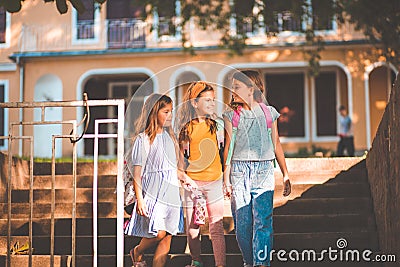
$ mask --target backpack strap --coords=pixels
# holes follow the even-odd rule
[[[237,128],[239,123],[240,117],[240,113],[242,108],[243,107],[239,105],[234,111],[232,119],[232,127]]]
[[[222,166],[222,171],[224,171],[225,164],[224,157],[225,137],[225,131],[224,122],[222,118],[218,117],[215,119],[217,126],[216,136],[217,138],[218,150],[220,158],[221,168]]]
[[[220,149],[224,147],[224,121],[220,118],[216,118],[215,120],[217,125],[217,129],[216,133],[218,146],[219,148]]]
[[[266,118],[267,128],[272,129],[272,116],[270,111],[268,107],[263,103],[259,103],[260,106]]]
[[[263,112],[266,119],[266,123],[267,127],[268,137],[271,141],[274,149],[275,147],[272,140],[272,116],[270,111],[268,107],[263,103],[259,103],[260,106]]]
[[[236,137],[240,118],[240,113],[242,108],[243,107],[239,105],[237,108],[237,109],[234,110],[232,118],[232,133],[231,140],[229,146],[228,153],[225,165],[230,165],[233,153],[234,146],[236,141]]]
[[[272,122],[273,124],[272,116],[270,110],[265,104],[261,102],[259,104],[262,109],[266,119],[267,129],[268,133],[268,137],[270,140],[273,148],[275,149],[275,145],[272,138]],[[274,159],[274,167],[276,167],[276,159]]]

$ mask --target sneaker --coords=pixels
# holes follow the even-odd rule
[[[194,260],[193,259],[190,265],[186,265],[185,267],[202,267],[204,266],[202,262]]]
[[[133,262],[133,263],[132,267],[147,267],[147,265],[145,261],[141,261],[139,262]]]

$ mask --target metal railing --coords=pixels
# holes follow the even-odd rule
[[[147,23],[140,20],[132,19],[116,19],[112,20],[108,20],[107,29],[107,48],[142,48],[146,46]]]
[[[72,101],[44,102],[22,102],[0,103],[0,108],[7,109],[41,109],[42,112],[40,121],[9,122],[9,136],[0,136],[0,139],[8,140],[8,166],[7,189],[7,252],[6,267],[11,267],[12,202],[12,176],[13,140],[28,140],[30,144],[29,155],[29,220],[28,225],[29,237],[28,241],[29,247],[29,267],[33,266],[32,255],[33,231],[33,191],[34,135],[24,135],[20,136],[14,133],[13,129],[18,126],[22,127],[26,126],[59,124],[72,126],[72,131],[69,135],[54,133],[52,137],[51,180],[51,203],[50,236],[50,267],[54,266],[55,219],[54,215],[55,211],[55,179],[56,175],[55,162],[56,140],[65,138],[71,140],[72,148],[72,167],[73,185],[72,224],[71,249],[72,267],[76,267],[76,206],[77,202],[76,198],[77,176],[77,142],[82,138],[94,138],[94,151],[93,192],[93,266],[97,267],[97,216],[98,150],[98,142],[100,138],[113,138],[117,139],[117,212],[116,233],[117,231],[116,245],[117,267],[123,267],[124,247],[123,221],[124,219],[124,188],[122,176],[124,148],[124,100],[94,100]],[[74,120],[58,121],[45,121],[46,108],[59,107],[65,108],[68,107],[85,107],[89,109],[96,106],[114,106],[118,108],[117,119],[103,119],[95,121],[95,134],[77,134],[80,123]],[[99,124],[110,123],[117,124],[117,133],[113,134],[99,134]]]
[[[36,51],[56,51],[80,49],[83,47],[94,49],[115,48],[142,48],[146,46],[146,39],[150,33],[150,27],[146,22],[134,19],[116,19],[114,20],[107,20],[103,23],[97,25],[92,21],[80,21],[74,26],[68,24],[48,25],[30,24],[28,25],[23,23],[19,39],[19,52]]]

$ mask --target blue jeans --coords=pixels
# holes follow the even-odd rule
[[[232,211],[236,232],[237,241],[242,254],[245,266],[270,265],[270,251],[272,250],[273,236],[273,221],[272,217],[273,213],[274,177],[274,172],[273,161],[233,161],[231,168],[231,181],[233,188],[233,192],[231,200]]]

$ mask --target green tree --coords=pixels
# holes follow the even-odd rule
[[[369,39],[378,49],[381,56],[385,57],[387,61],[392,63],[399,68],[400,66],[400,1],[382,0],[338,0],[337,14],[340,21],[344,22],[348,21],[354,24],[358,30],[362,30]]]

